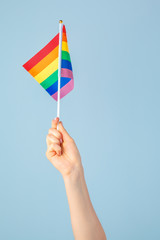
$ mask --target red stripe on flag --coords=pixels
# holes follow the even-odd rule
[[[63,33],[66,33],[66,29],[64,24],[63,27]]]
[[[22,66],[28,71],[32,68],[46,56],[59,44],[59,32],[48,44],[35,55],[28,61]]]

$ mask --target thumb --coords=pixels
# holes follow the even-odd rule
[[[64,127],[61,121],[59,123],[59,131],[62,133],[63,137],[63,141],[68,141],[73,139],[71,137]]]

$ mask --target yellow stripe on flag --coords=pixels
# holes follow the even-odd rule
[[[67,51],[69,54],[68,43],[64,41],[63,41],[62,42],[62,51]]]
[[[38,74],[34,77],[38,83],[41,83],[42,82],[47,78],[54,72],[58,69],[58,58],[57,58],[43,70]]]

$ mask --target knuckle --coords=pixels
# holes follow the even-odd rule
[[[59,147],[60,143],[60,142],[57,138],[56,140],[56,143]]]
[[[50,138],[54,137],[53,136],[53,135],[49,133],[48,136]]]
[[[46,142],[47,141],[49,140],[50,142],[51,138],[50,134],[48,134],[46,138]]]
[[[50,132],[51,134],[55,136],[56,134],[56,129],[52,129]]]
[[[52,132],[52,135],[57,138],[58,138],[59,135],[57,130],[55,128]]]
[[[51,131],[51,127],[48,131],[49,134]]]
[[[54,149],[54,144],[52,142],[49,147],[49,151],[55,150]]]

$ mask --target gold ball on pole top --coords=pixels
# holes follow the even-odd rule
[[[59,20],[59,23],[63,23],[63,21],[61,20]]]

